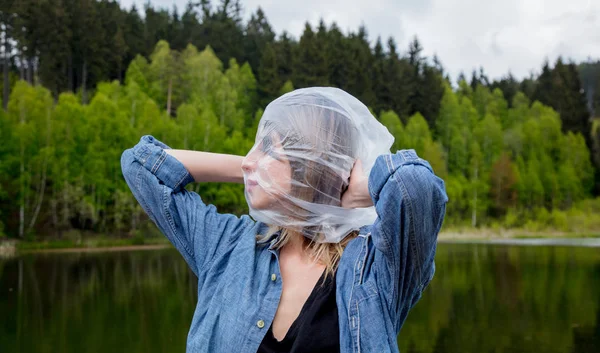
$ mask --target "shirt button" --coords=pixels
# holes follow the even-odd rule
[[[258,328],[263,328],[265,324],[263,320],[258,320],[256,324]]]
[[[271,274],[271,279],[272,281],[276,281],[277,278],[276,274],[272,273],[274,274]]]

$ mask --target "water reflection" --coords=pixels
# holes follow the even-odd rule
[[[409,317],[399,337],[400,351],[413,353],[448,352],[474,353],[485,352],[600,352],[600,251],[596,248],[554,247],[531,247],[442,244],[438,249],[436,277]],[[195,305],[196,281],[184,262],[174,250],[95,254],[63,254],[29,255],[0,263],[0,352],[184,352],[187,333]]]
[[[184,352],[187,333],[195,305],[195,279],[177,253],[171,250],[162,251],[95,254],[65,254],[39,255],[22,257],[0,265],[0,310],[2,321],[0,332],[0,352]]]
[[[410,315],[401,332],[399,342],[402,351],[417,353],[442,352],[542,352],[571,353],[600,352],[600,251],[596,248],[552,247],[532,247],[444,244],[438,251],[436,276],[421,300]]]

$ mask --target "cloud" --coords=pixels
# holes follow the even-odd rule
[[[242,0],[246,18],[261,5],[276,33],[286,30],[298,39],[307,20],[315,27],[321,17],[329,24],[334,20],[343,31],[356,31],[362,23],[367,28],[371,41],[380,35],[384,41],[390,36],[394,37],[401,52],[406,52],[410,40],[416,35],[424,48],[424,54],[430,56],[437,55],[454,80],[462,70],[468,76],[473,69],[483,68],[490,78],[498,78],[510,72],[518,78],[527,77],[532,70],[538,72],[546,57],[552,62],[559,56],[581,62],[589,57],[600,59],[600,3],[596,0],[494,0],[369,0]],[[183,11],[188,0],[153,0],[153,5],[171,8],[174,3]],[[129,7],[135,1],[141,9],[146,0],[121,0],[122,5]]]

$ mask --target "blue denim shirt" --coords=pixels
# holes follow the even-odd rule
[[[169,147],[151,136],[144,136],[136,146],[125,151],[121,158],[122,172],[129,187],[145,211],[179,251],[198,278],[198,300],[187,340],[187,352],[256,352],[276,313],[282,290],[278,251],[269,245],[257,246],[255,236],[266,230],[268,225],[254,221],[249,217],[218,213],[214,205],[206,205],[198,194],[183,188],[194,179],[182,164],[163,150]],[[429,163],[419,158],[413,150],[403,150],[394,154],[379,156],[369,175],[369,190],[379,216],[373,224],[362,228],[359,236],[349,242],[340,261],[336,278],[336,296],[339,318],[341,352],[398,352],[397,336],[409,311],[416,303],[433,276],[436,239],[444,217],[447,198],[443,181],[434,175]]]

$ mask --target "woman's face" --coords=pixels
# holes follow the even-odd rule
[[[242,162],[242,168],[244,176],[245,192],[249,205],[253,208],[259,210],[273,209],[282,204],[290,194],[292,178],[291,177],[292,173],[290,164],[285,155],[279,136],[275,133],[271,132],[252,148]]]

